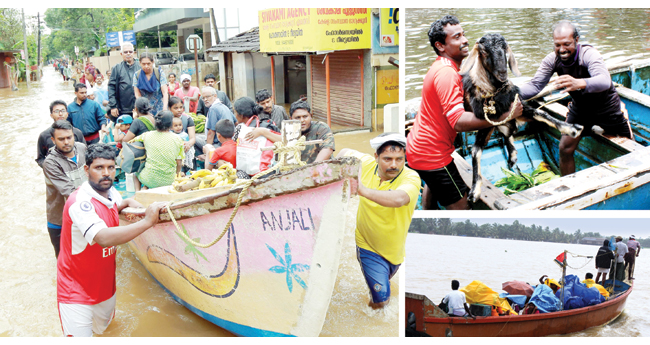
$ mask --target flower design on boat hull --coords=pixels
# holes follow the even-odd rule
[[[305,289],[307,289],[307,285],[297,273],[309,270],[309,265],[296,263],[292,263],[292,258],[291,251],[288,241],[284,248],[284,259],[270,246],[266,244],[267,247],[272,254],[281,265],[271,267],[268,271],[281,274],[286,274],[286,280],[289,291],[291,293],[293,289],[293,280],[295,279],[298,284]]]

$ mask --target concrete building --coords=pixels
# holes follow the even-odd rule
[[[397,28],[398,11],[393,9],[267,9],[259,12],[259,26],[205,50],[208,58],[219,60],[220,81],[224,81],[220,88],[233,100],[243,96],[254,97],[256,91],[265,88],[272,91],[276,103],[286,106],[304,96],[309,101],[315,118],[328,123],[333,130],[366,129],[382,130],[383,124],[383,105],[399,102],[399,69],[388,62],[390,57],[397,59],[399,50]],[[390,15],[391,19],[387,34],[381,30],[381,18]]]

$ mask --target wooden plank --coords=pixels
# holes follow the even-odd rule
[[[482,186],[480,200],[486,204],[491,209],[495,209],[494,205],[496,201],[505,197],[503,193],[489,181],[484,177],[482,177]],[[452,157],[457,168],[465,184],[471,188],[472,184],[472,166],[461,156],[455,151],[453,152]]]

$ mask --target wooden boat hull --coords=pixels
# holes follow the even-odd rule
[[[589,328],[604,325],[616,319],[624,309],[627,298],[632,291],[632,287],[616,298],[597,305],[583,308],[552,313],[528,315],[477,317],[476,319],[459,317],[435,317],[434,305],[425,296],[407,293],[406,300],[406,314],[414,311],[417,322],[416,329],[432,336],[481,337],[533,337],[566,334],[583,331]]]
[[[349,199],[357,190],[358,159],[347,158],[306,166],[288,173],[255,182],[248,190],[228,232],[216,245],[205,249],[193,246],[178,234],[167,213],[161,214],[161,222],[129,243],[130,248],[147,270],[165,290],[180,303],[207,320],[238,335],[247,336],[317,336],[321,331],[336,279]],[[178,223],[191,238],[201,243],[209,243],[220,234],[228,220],[239,193],[239,189],[196,199],[181,201],[171,207]],[[128,208],[121,216],[121,223],[127,224],[141,219],[144,213]]]

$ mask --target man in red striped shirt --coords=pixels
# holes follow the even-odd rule
[[[433,23],[428,33],[430,43],[438,56],[425,77],[423,84],[421,105],[413,128],[409,135],[406,151],[409,167],[417,171],[426,184],[423,194],[423,209],[438,209],[438,205],[450,210],[469,209],[467,198],[468,189],[458,171],[451,156],[455,149],[454,140],[458,132],[472,131],[493,126],[486,121],[479,119],[472,113],[465,111],[463,101],[462,77],[458,72],[463,59],[469,55],[469,45],[459,21],[455,16],[448,15]],[[518,101],[512,118],[519,117],[522,113],[522,104]],[[499,120],[506,119],[508,112],[502,115]]]
[[[147,208],[144,220],[125,226],[119,226],[119,212],[126,207],[143,207],[140,203],[132,199],[122,199],[118,191],[112,186],[115,176],[115,151],[108,145],[100,143],[89,146],[86,155],[86,164],[84,168],[89,179],[69,196],[64,207],[61,237],[61,248],[57,264],[57,301],[64,336],[92,336],[93,332],[100,335],[108,326],[115,315],[115,268],[116,246],[128,242],[150,228],[158,222],[160,209],[166,205],[161,202],[154,203]]]

